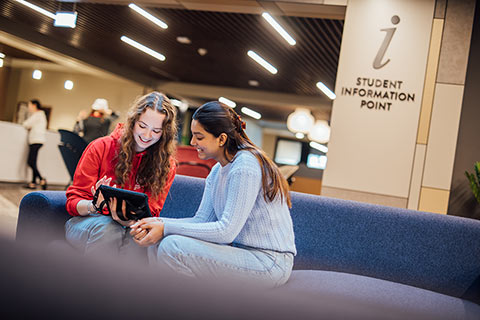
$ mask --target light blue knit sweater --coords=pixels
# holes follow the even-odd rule
[[[194,217],[180,219],[162,218],[165,224],[164,231],[165,236],[174,234],[186,236],[210,242],[222,244],[236,244],[256,248],[296,254],[292,221],[286,201],[281,201],[279,194],[273,202],[265,201],[263,194],[261,168],[257,159],[250,151],[239,151],[232,161],[223,167],[218,162],[213,168],[206,180],[206,184],[201,203]]]

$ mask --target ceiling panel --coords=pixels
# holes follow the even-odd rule
[[[133,69],[159,81],[174,81],[207,85],[258,90],[324,98],[325,104],[330,102],[314,85],[320,80],[333,90],[335,81],[344,20],[286,16],[275,17],[296,40],[297,45],[289,46],[260,15],[255,14],[148,7],[149,11],[167,23],[169,28],[164,30],[157,27],[123,4],[76,3],[31,0],[29,1],[51,12],[58,10],[72,10],[74,5],[78,15],[77,25],[75,29],[54,27],[51,19],[11,0],[0,2],[0,15],[13,23],[21,24],[40,34],[95,57],[107,59],[120,67],[124,66]],[[165,55],[167,60],[162,62],[135,49],[119,40],[123,34]],[[253,50],[273,64],[280,71],[274,76],[262,68],[247,56],[247,50]],[[179,36],[185,36],[191,40],[191,44],[182,44],[175,39]],[[259,87],[253,87],[248,84],[249,80],[259,81]],[[202,56],[196,51],[203,47],[208,53]]]

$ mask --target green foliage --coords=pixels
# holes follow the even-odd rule
[[[466,175],[469,181],[471,190],[472,190],[474,196],[478,203],[480,203],[480,162],[475,162],[474,166],[475,174],[465,171],[465,175]]]

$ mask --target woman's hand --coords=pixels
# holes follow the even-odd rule
[[[112,178],[108,178],[108,180],[106,174],[105,176],[96,182],[95,186],[93,186],[92,185],[91,190],[93,197],[95,194],[97,189],[102,185],[110,186],[110,182],[112,181]],[[95,206],[97,206],[104,201],[104,198],[101,192],[100,191],[98,195],[97,202],[93,204],[95,204]],[[112,187],[116,187],[115,183]]]
[[[114,197],[110,199],[109,204],[110,209],[112,217],[113,221],[114,220],[123,226],[128,227],[136,223],[135,222],[134,220],[122,221],[119,217],[120,214],[124,219],[126,217],[125,212],[126,214],[126,202],[122,200],[121,211],[117,212],[117,199]]]
[[[146,247],[146,246],[150,246],[158,242],[163,238],[164,234],[164,224],[162,220],[154,217],[146,218],[141,220],[130,226],[131,230],[130,233],[133,237],[134,240],[138,245]]]

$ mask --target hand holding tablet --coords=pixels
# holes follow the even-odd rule
[[[116,188],[105,185],[99,186],[99,190],[102,194],[110,214],[112,214],[112,210],[115,210],[120,220],[124,221],[133,220],[138,220],[152,216],[150,210],[148,203],[148,197],[146,194],[138,192]],[[116,198],[116,208],[110,208],[109,204],[112,198]]]

